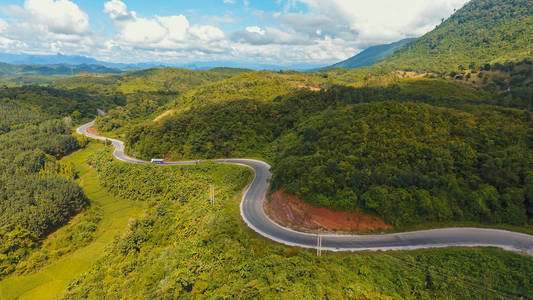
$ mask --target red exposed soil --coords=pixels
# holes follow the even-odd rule
[[[94,127],[91,127],[87,129],[87,132],[90,133],[88,134],[97,135],[98,137],[99,133]]]
[[[265,211],[270,218],[276,222],[284,226],[302,231],[315,231],[318,229],[323,229],[328,231],[343,232],[373,232],[389,230],[393,228],[392,226],[387,224],[381,219],[377,217],[360,213],[352,213],[344,211],[336,211],[326,208],[317,207],[304,202],[294,195],[285,195],[282,189],[271,195],[271,201],[266,201],[264,205]]]

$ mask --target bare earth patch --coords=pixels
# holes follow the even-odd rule
[[[313,86],[302,83],[298,83],[300,84],[295,84],[295,87],[299,89],[305,89],[316,92],[323,90],[319,87]]]
[[[99,134],[99,132],[93,127],[91,127],[87,129],[87,132],[90,134],[98,136]]]
[[[155,118],[153,121],[156,122],[160,121],[162,119],[167,116],[175,114],[175,111],[173,110],[168,110],[166,111]]]
[[[185,107],[178,109],[174,109],[168,110],[159,115],[155,118],[153,120],[154,122],[158,122],[162,120],[164,118],[168,116],[176,115],[183,112],[187,111],[191,108],[187,107]]]
[[[391,225],[386,224],[383,220],[377,217],[360,213],[353,213],[345,211],[336,211],[326,208],[317,207],[307,203],[292,195],[286,195],[283,190],[279,190],[271,195],[271,201],[265,201],[264,209],[268,216],[280,225],[300,231],[307,232],[315,232],[319,229],[331,232],[356,232],[361,233],[380,232],[393,229]]]

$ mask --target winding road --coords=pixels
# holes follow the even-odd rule
[[[521,233],[495,229],[467,228],[446,228],[439,229],[377,235],[343,235],[325,234],[321,235],[322,243],[321,250],[338,251],[347,251],[410,250],[428,248],[436,248],[456,246],[465,247],[494,247],[533,256],[533,236]],[[269,165],[262,161],[247,159],[221,159],[212,161],[220,163],[226,163],[246,166],[254,170],[255,177],[244,194],[240,205],[241,215],[246,224],[260,235],[277,242],[290,246],[317,249],[317,235],[299,232],[283,227],[268,218],[263,209],[263,204],[265,200],[271,175]],[[144,164],[148,162],[129,157],[124,153],[124,142],[91,134],[86,130],[94,125],[94,121],[77,128],[78,133],[94,139],[111,141],[115,148],[114,155],[117,159],[129,163]],[[164,165],[193,165],[199,161],[165,162]]]

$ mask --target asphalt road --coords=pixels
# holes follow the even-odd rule
[[[467,228],[446,228],[439,229],[377,235],[342,235],[322,234],[322,250],[337,251],[348,251],[409,250],[427,248],[436,248],[456,246],[465,247],[478,247],[485,246],[496,247],[533,256],[533,236],[525,234],[495,229]],[[271,178],[270,167],[267,163],[261,161],[248,159],[221,159],[212,161],[220,163],[226,163],[246,166],[254,170],[255,174],[253,181],[244,194],[240,207],[242,218],[248,226],[261,235],[269,239],[286,245],[307,248],[317,249],[317,235],[298,232],[281,226],[269,219],[263,210],[263,206],[268,190],[269,179]],[[94,125],[94,121],[77,128],[77,132],[98,140],[110,140],[115,147],[114,156],[121,161],[138,164],[144,164],[148,162],[129,157],[124,152],[124,143],[118,140],[93,135],[87,132],[87,129]],[[163,165],[193,165],[199,161],[165,162]]]

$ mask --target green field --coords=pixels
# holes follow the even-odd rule
[[[18,276],[11,276],[0,282],[0,299],[6,300],[19,298],[26,299],[53,299],[61,294],[66,287],[68,282],[87,270],[97,260],[103,256],[106,245],[112,242],[115,237],[126,229],[129,219],[139,215],[144,211],[143,204],[138,202],[128,201],[119,199],[100,187],[96,171],[87,165],[86,161],[87,155],[104,148],[102,144],[90,143],[87,148],[74,153],[63,160],[73,162],[79,175],[78,182],[91,202],[91,205],[98,206],[103,209],[103,216],[96,233],[96,239],[87,246],[61,258],[33,274]]]

